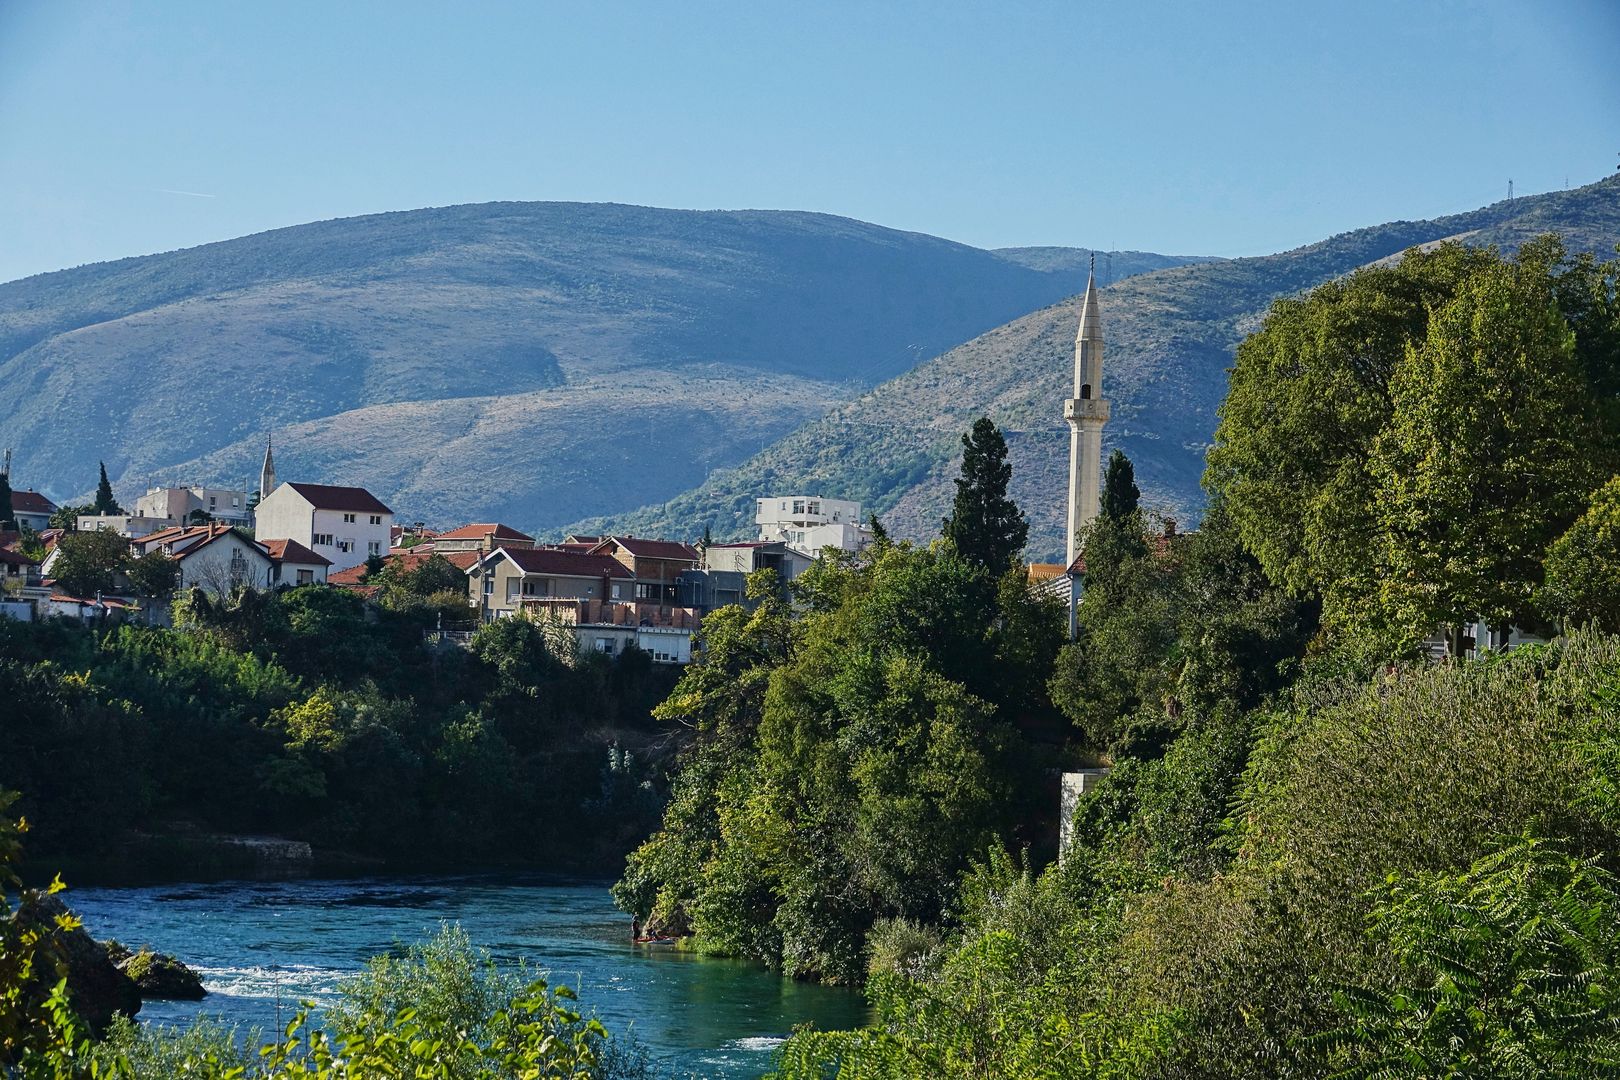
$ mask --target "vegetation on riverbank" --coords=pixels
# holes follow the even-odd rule
[[[569,637],[521,620],[481,628],[469,649],[424,647],[433,612],[428,596],[375,604],[345,590],[308,586],[272,594],[243,593],[222,604],[198,594],[179,603],[177,630],[123,626],[101,634],[60,620],[27,625],[0,619],[0,693],[7,715],[0,727],[0,785],[22,791],[21,811],[35,824],[30,854],[41,867],[131,873],[185,870],[197,834],[270,834],[307,840],[317,848],[404,866],[513,865],[606,870],[648,829],[658,808],[657,776],[642,752],[655,743],[648,712],[673,680],[636,651],[614,660],[575,652]],[[177,867],[130,865],[119,853],[132,847],[149,853],[172,850]]]
[[[716,625],[728,647],[690,670],[659,714],[693,729],[662,829],[632,858],[617,895],[628,908],[709,948],[759,957],[797,974],[867,982],[878,1022],[861,1032],[798,1034],[779,1058],[780,1077],[1584,1076],[1620,1066],[1619,816],[1620,640],[1603,634],[1613,595],[1609,479],[1620,466],[1620,265],[1567,259],[1547,240],[1511,260],[1451,246],[1372,269],[1279,307],[1242,349],[1208,477],[1212,507],[1197,534],[1171,534],[1141,517],[1124,460],[1111,465],[1107,511],[1085,538],[1086,592],[1073,645],[1034,594],[948,540],[925,549],[889,545],[804,580],[796,619]],[[1419,642],[1470,617],[1531,630],[1600,620],[1549,645],[1435,665]],[[1112,771],[1081,799],[1066,860],[1053,865],[1038,805],[1056,808],[1049,772],[1092,756]],[[909,695],[894,671],[917,671],[934,696]]]

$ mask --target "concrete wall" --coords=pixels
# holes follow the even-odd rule
[[[1073,841],[1073,819],[1081,797],[1096,786],[1110,771],[1106,768],[1095,768],[1061,774],[1059,857],[1061,863]]]

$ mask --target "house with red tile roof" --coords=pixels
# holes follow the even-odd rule
[[[676,602],[678,580],[682,572],[698,568],[701,562],[701,555],[694,546],[682,542],[626,536],[606,536],[590,549],[590,554],[610,557],[631,571],[635,581],[634,599],[670,605]]]
[[[372,555],[382,556],[390,550],[393,511],[364,488],[285,481],[259,502],[255,510],[255,537],[261,542],[280,539],[292,540],[329,560],[331,571],[339,571],[363,564]]]
[[[13,490],[11,497],[14,518],[19,526],[25,525],[36,532],[43,531],[49,527],[49,519],[58,509],[57,504],[39,492],[31,490]]]
[[[476,523],[438,534],[433,541],[433,549],[441,553],[456,551],[489,551],[496,547],[523,548],[535,548],[536,539],[508,525],[497,523]]]
[[[485,622],[514,614],[527,607],[544,606],[555,600],[573,601],[586,600],[628,602],[633,598],[633,573],[609,556],[548,548],[522,548],[500,547],[479,555],[468,568],[470,599],[481,608]]]
[[[260,546],[265,549],[272,562],[271,587],[326,583],[331,561],[294,540],[284,539],[263,541]]]

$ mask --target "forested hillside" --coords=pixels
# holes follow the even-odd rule
[[[256,474],[266,430],[275,427],[282,476],[368,486],[405,516],[433,521],[508,520],[531,530],[663,500],[744,457],[841,400],[989,328],[1076,290],[1075,253],[1056,248],[1035,261],[821,214],[770,211],[692,212],[607,204],[497,202],[318,222],[182,251],[72,269],[0,285],[0,443],[17,451],[15,480],[62,499],[83,493],[103,459],[122,495],[159,481],[238,483]],[[1124,252],[1115,272],[1171,266],[1185,259]]]
[[[959,433],[984,411],[1006,430],[1012,452],[1015,496],[1032,518],[1031,553],[1035,558],[1061,552],[1068,434],[1060,415],[1070,378],[1078,308],[1073,298],[998,327],[816,419],[739,466],[664,504],[585,523],[581,528],[657,533],[692,523],[710,523],[716,536],[740,536],[752,530],[752,499],[762,492],[802,491],[859,500],[880,513],[894,535],[921,539],[936,535],[950,498]],[[1256,327],[1272,302],[1414,247],[1450,238],[1509,250],[1542,231],[1559,232],[1572,252],[1611,253],[1620,239],[1620,178],[1580,188],[1523,198],[1432,221],[1397,222],[1351,232],[1288,253],[1171,268],[1122,280],[1103,291],[1106,394],[1114,404],[1104,443],[1132,456],[1149,506],[1193,519],[1202,507],[1199,481],[1237,343]]]

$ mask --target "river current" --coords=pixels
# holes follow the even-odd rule
[[[342,978],[362,968],[367,958],[428,937],[443,923],[459,923],[473,942],[503,964],[524,964],[578,990],[581,1006],[616,1033],[630,1030],[673,1077],[755,1077],[771,1066],[772,1052],[795,1025],[809,1022],[822,1029],[857,1026],[866,1019],[866,1004],[857,992],[788,980],[747,963],[694,957],[665,948],[631,946],[627,922],[601,884],[483,876],[219,883],[128,888],[74,888],[64,897],[94,935],[174,954],[199,971],[210,994],[200,1003],[147,1002],[139,1017],[149,1023],[184,1023],[200,1012],[269,1033],[289,1019],[298,1002],[330,1003]]]

